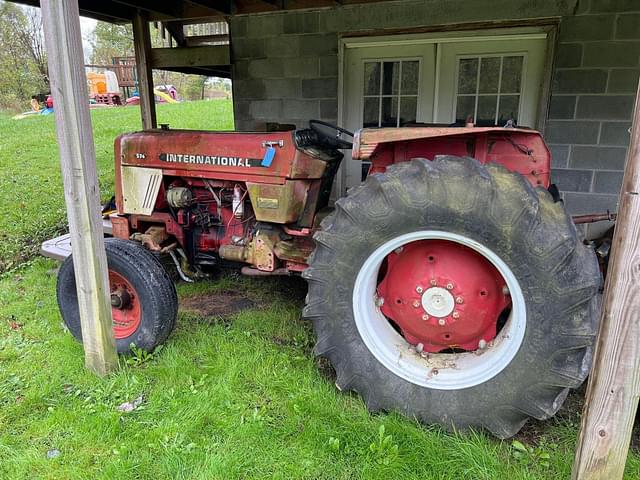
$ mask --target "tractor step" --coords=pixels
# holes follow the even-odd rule
[[[40,254],[46,257],[61,261],[67,258],[71,253],[71,237],[69,233],[44,241],[41,245]],[[103,231],[105,235],[112,236],[112,226],[111,221],[108,217],[103,220]]]

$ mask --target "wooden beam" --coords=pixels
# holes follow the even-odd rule
[[[203,4],[197,4],[183,0],[174,2],[161,2],[154,0],[111,0],[111,4],[117,4],[111,7],[115,12],[121,6],[125,6],[131,8],[147,12],[150,21],[176,21],[190,19],[207,19],[213,17],[218,17],[222,15],[222,11]],[[103,1],[97,3],[107,3]]]
[[[205,6],[216,9],[223,14],[228,15],[233,13],[233,0],[191,0],[190,3],[198,5]]]
[[[196,67],[201,66],[206,67],[230,65],[229,45],[214,45],[212,46],[184,47],[178,48],[155,48],[151,50],[151,64],[153,68],[160,69],[169,69],[179,67]]]
[[[147,15],[143,13],[138,13],[133,20],[134,49],[135,53],[138,78],[138,90],[140,97],[140,106],[143,128],[146,129],[152,129],[157,127],[156,111],[155,106],[155,97],[153,91],[153,83],[152,68],[150,59],[151,45],[149,23]]]
[[[86,367],[102,376],[114,370],[117,366],[116,346],[113,332],[106,257],[104,245],[95,152],[89,108],[83,55],[78,3],[73,0],[42,0],[41,4],[52,94],[55,105],[56,128],[70,233]]]
[[[205,35],[191,36],[185,37],[186,45],[190,47],[196,46],[200,46],[208,44],[214,42],[218,42],[228,44],[229,42],[229,34],[213,34],[209,35]]]
[[[194,75],[202,75],[210,77],[231,78],[230,66],[214,66],[210,67],[169,67],[161,69],[164,70]]]
[[[180,22],[164,22],[162,24],[180,47],[186,46],[186,42],[184,32],[184,25]]]
[[[281,9],[277,6],[264,0],[235,0],[234,2],[237,14],[242,14],[257,13],[278,11]]]
[[[589,381],[572,475],[573,480],[617,480],[623,478],[632,430],[640,394],[640,243],[640,85],[636,98],[633,124],[620,198],[620,204],[612,246],[612,251],[605,288],[599,333],[595,353],[593,368]]]

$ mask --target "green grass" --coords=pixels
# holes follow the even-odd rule
[[[120,479],[197,478],[276,478],[343,479],[352,478],[499,479],[569,478],[578,419],[574,413],[547,422],[532,451],[518,458],[510,442],[499,442],[483,434],[449,434],[392,414],[371,415],[357,396],[337,392],[329,375],[322,373],[312,355],[313,334],[299,315],[304,288],[293,280],[253,280],[228,277],[195,285],[180,285],[181,297],[230,289],[248,291],[259,307],[239,313],[227,320],[208,320],[181,313],[178,327],[164,348],[141,366],[128,365],[124,360],[118,372],[104,380],[85,371],[81,346],[63,331],[54,296],[56,262],[39,258],[29,267],[5,276],[0,283],[0,478],[116,478]],[[376,442],[381,424],[392,438],[390,446],[397,445],[397,454],[390,448],[374,453],[369,446]],[[143,395],[143,404],[131,413],[119,413],[116,406]],[[637,478],[640,471],[640,458],[630,456],[627,478]],[[47,459],[48,450],[60,450],[58,458]],[[544,465],[547,453],[549,466]]]
[[[215,301],[215,292],[232,290],[249,293],[256,306],[227,318],[206,319],[181,311],[178,326],[164,347],[150,358],[122,358],[119,370],[104,380],[84,370],[82,348],[62,326],[55,299],[56,262],[37,257],[0,276],[0,479],[83,479],[87,478],[154,479],[306,478],[311,479],[554,479],[569,478],[579,420],[578,411],[569,409],[554,419],[526,430],[524,451],[482,433],[451,434],[393,414],[369,414],[359,396],[337,392],[329,368],[312,357],[313,335],[309,325],[300,318],[305,286],[300,279],[252,279],[227,276],[193,285],[179,284],[180,299],[202,294],[204,301]],[[39,118],[13,122],[3,118],[2,179],[15,178],[24,192],[2,190],[0,230],[16,247],[3,253],[8,258],[28,257],[31,250],[21,242],[64,222],[52,118]],[[93,116],[104,192],[112,178],[110,144],[117,133],[138,128],[137,109],[94,112]],[[231,121],[229,104],[211,102],[160,107],[160,118],[177,126],[204,127],[214,117],[219,122],[209,127],[228,128]],[[626,479],[640,478],[640,455],[629,455]],[[118,405],[142,396],[143,403],[131,413],[118,412]],[[5,213],[24,208],[18,216],[7,219]],[[47,458],[47,452],[60,452],[55,458]],[[383,442],[378,436],[384,424]]]

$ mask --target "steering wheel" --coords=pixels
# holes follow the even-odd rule
[[[317,120],[309,120],[309,126],[318,136],[321,141],[333,148],[340,149],[351,149],[353,145],[353,141],[346,140],[341,136],[345,135],[353,139],[354,134],[347,130],[323,121]]]

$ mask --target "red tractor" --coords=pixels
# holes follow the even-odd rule
[[[322,122],[312,120],[308,129],[258,133],[211,132],[162,129],[122,135],[115,141],[116,215],[111,216],[114,238],[106,241],[115,335],[119,352],[126,352],[132,344],[149,351],[166,339],[175,325],[178,310],[175,288],[158,257],[170,258],[183,280],[190,281],[220,267],[238,268],[245,275],[302,275],[310,285],[303,315],[312,321],[317,335],[316,354],[329,358],[336,372],[338,389],[358,391],[372,410],[397,410],[426,422],[457,428],[486,428],[501,439],[514,435],[529,417],[545,419],[557,413],[570,388],[578,387],[588,374],[598,315],[598,292],[601,276],[596,255],[583,241],[550,184],[550,154],[539,132],[515,128],[435,128],[365,129],[354,134]],[[352,158],[371,163],[367,180],[331,205],[332,184],[346,148],[352,148]],[[65,323],[78,339],[82,339],[71,257],[59,269],[58,300]]]

